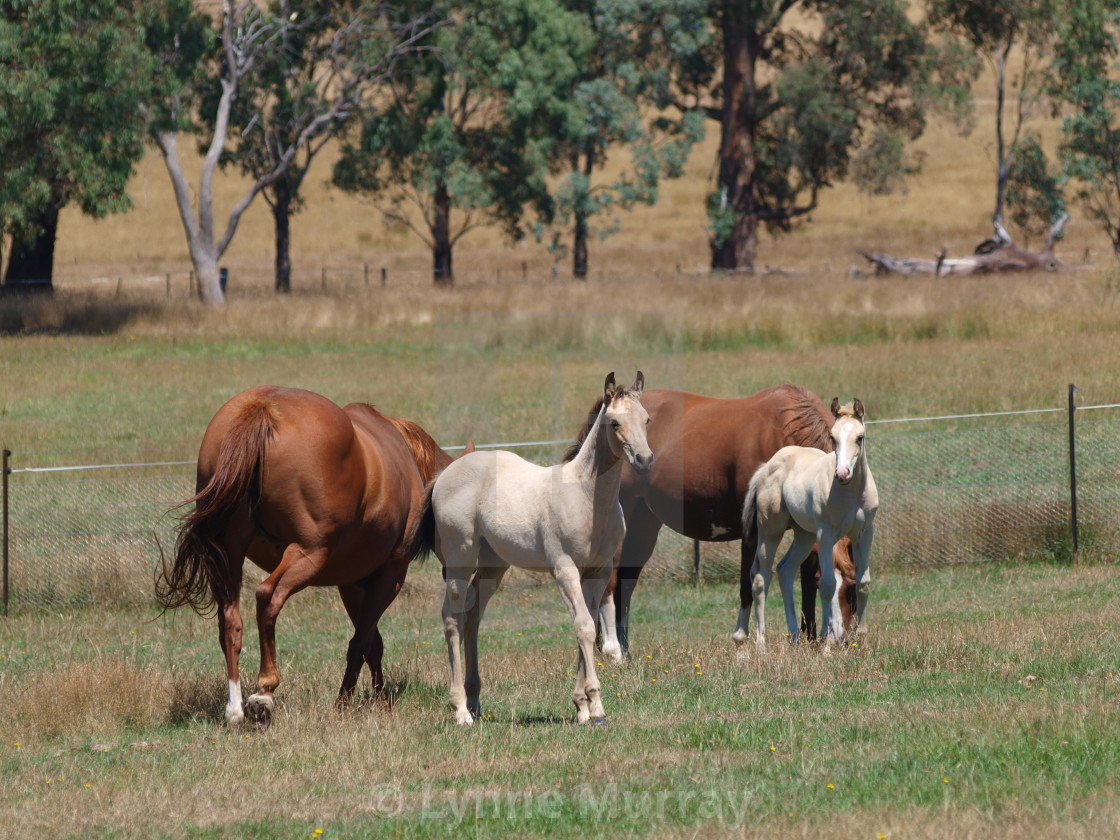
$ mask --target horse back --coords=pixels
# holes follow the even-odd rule
[[[822,401],[804,388],[783,384],[744,398],[724,399],[667,389],[645,391],[641,400],[650,416],[647,438],[656,456],[654,467],[647,476],[637,476],[630,468],[625,469],[621,497],[624,509],[630,509],[632,498],[642,497],[657,517],[681,534],[704,540],[730,540],[742,537],[742,508],[751,477],[759,467],[783,446],[794,444],[830,449],[831,413]]]

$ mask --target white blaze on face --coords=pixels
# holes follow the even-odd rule
[[[860,447],[857,441],[862,426],[854,420],[846,417],[838,422],[836,426],[836,476],[839,481],[844,484],[851,480],[852,471],[860,452]]]

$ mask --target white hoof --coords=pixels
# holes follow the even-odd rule
[[[463,708],[455,711],[455,717],[457,725],[469,726],[473,724],[474,719],[469,710]]]
[[[241,704],[237,703],[236,705],[231,704],[226,706],[225,713],[225,718],[228,726],[235,727],[240,725],[244,722],[245,716],[244,710]]]
[[[602,651],[603,657],[613,664],[620,664],[623,660],[620,643],[608,643],[603,645]]]
[[[738,647],[748,642],[748,633],[741,629],[736,629],[732,635],[732,639]]]
[[[272,695],[260,693],[255,693],[246,700],[246,713],[256,727],[267,728],[270,724],[275,705]]]

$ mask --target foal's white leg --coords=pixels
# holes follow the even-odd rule
[[[446,590],[444,605],[442,611],[450,666],[449,685],[450,701],[455,713],[456,724],[469,725],[474,721],[467,707],[463,664],[460,651],[460,644],[463,634],[466,617],[467,601],[469,588],[465,573],[445,566]]]
[[[812,533],[795,528],[793,542],[778,565],[777,571],[785,612],[790,640],[795,643],[799,641],[800,633],[800,624],[794,599],[793,587],[795,578],[799,572],[802,563],[811,551],[815,537]]]
[[[553,566],[553,574],[562,597],[572,617],[579,650],[579,662],[573,700],[577,708],[577,723],[584,723],[593,718],[597,721],[606,720],[601,698],[601,687],[596,673],[594,656],[595,624],[587,607],[581,585],[580,574],[573,561],[565,556]]]
[[[464,681],[467,709],[475,717],[481,717],[480,697],[481,685],[478,652],[478,635],[481,619],[487,604],[498,588],[508,566],[492,564],[497,555],[489,559],[480,556],[480,565],[471,583],[467,598],[468,608],[466,612],[463,640],[463,651],[465,663],[465,677]]]
[[[858,536],[852,540],[852,554],[857,584],[857,596],[856,622],[855,633],[865,633],[864,613],[870,589],[870,581],[869,560],[873,536],[873,524],[868,524]]]
[[[836,540],[835,535],[822,530],[817,534],[818,553],[821,571],[819,589],[822,605],[822,639],[827,644],[841,639],[843,635],[842,617],[839,607],[839,589],[833,562],[833,551]]]
[[[773,571],[774,559],[781,536],[780,531],[777,536],[764,536],[760,527],[755,560],[751,568],[752,580],[752,593],[754,601],[756,620],[756,643],[763,646],[766,641],[765,614],[765,601]]]
[[[615,604],[613,594],[604,595],[597,612],[602,636],[602,652],[605,658],[616,664],[622,662],[622,654],[617,632]]]

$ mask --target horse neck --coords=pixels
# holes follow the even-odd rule
[[[608,432],[605,421],[607,403],[604,402],[576,457],[570,462],[575,472],[585,481],[594,481],[602,477],[610,478],[621,484],[621,459],[612,452],[607,436]]]

